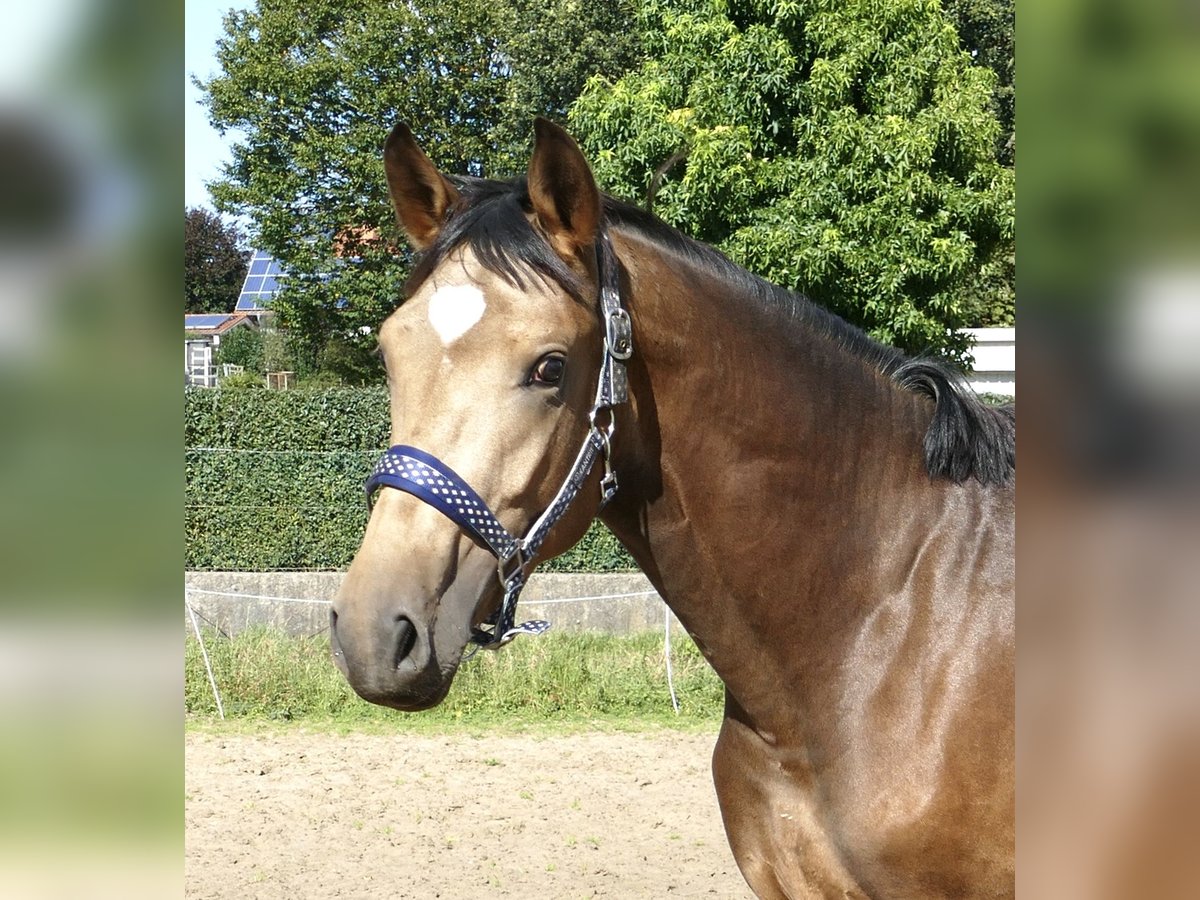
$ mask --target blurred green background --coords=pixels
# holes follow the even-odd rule
[[[181,258],[182,4],[80,0],[14,8],[6,18],[0,103],[0,423],[0,658],[5,662],[0,679],[0,895],[44,895],[51,881],[74,895],[160,896],[178,891],[181,864],[182,668],[178,623],[182,564],[182,443],[178,327]],[[1138,634],[1137,683],[1098,691],[1099,676],[1052,698],[1046,720],[1095,709],[1143,740],[1117,774],[1192,791],[1196,772],[1159,766],[1161,759],[1191,758],[1200,721],[1193,695],[1148,724],[1139,718],[1178,685],[1196,684],[1194,584],[1185,567],[1195,555],[1200,316],[1200,19],[1194,3],[1162,0],[1040,0],[1019,5],[1018,296],[1023,391],[1021,534],[1056,521],[1050,542],[1022,541],[1022,662],[1061,664],[1070,638],[1095,621],[1097,591],[1078,577],[1104,559],[1116,609],[1106,661],[1124,658]],[[1064,742],[1038,745],[1044,764],[1022,770],[1022,790],[1067,772],[1113,774],[1095,758],[1052,753]],[[1070,859],[1101,868],[1143,834],[1128,829]],[[1100,517],[1110,513],[1114,532],[1065,555],[1054,543]],[[1100,804],[1127,782],[1083,781],[1080,795]],[[1176,811],[1172,833],[1195,839],[1196,814]],[[1027,719],[1021,740],[1041,741],[1045,733]],[[1150,529],[1168,507],[1176,518],[1171,528]],[[1021,709],[1052,695],[1024,690]],[[1115,877],[1103,881],[1112,896],[1131,883]],[[1022,835],[1057,819],[1025,819]],[[1053,608],[1063,613],[1047,622],[1032,612]],[[1079,741],[1082,747],[1114,747],[1112,740]],[[1063,483],[1079,487],[1069,503],[1060,494]],[[1176,896],[1190,895],[1184,882],[1169,880]],[[1140,567],[1152,539],[1152,570]],[[1154,869],[1172,875],[1172,856]]]

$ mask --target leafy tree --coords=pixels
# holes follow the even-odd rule
[[[185,210],[184,263],[185,312],[232,312],[247,272],[249,253],[239,247],[241,235],[238,229],[225,223],[219,216],[207,210],[198,207]]]
[[[964,286],[976,285],[981,266],[1013,237],[1014,180],[1012,171],[996,162],[994,149],[999,127],[990,105],[995,78],[989,69],[973,66],[937,0],[643,0],[638,24],[649,60],[617,81],[595,77],[571,110],[570,120],[606,189],[636,201],[644,200],[659,168],[656,212],[675,226],[726,251],[737,262],[779,284],[802,291],[885,341],[911,351],[938,350],[954,358],[965,349],[965,338],[949,330],[970,324]]]
[[[971,54],[976,64],[989,67],[997,77],[993,97],[993,109],[1000,123],[1001,129],[997,145],[997,158],[1002,164],[1012,165],[1015,159],[1015,0],[942,0],[946,13],[955,24],[960,38],[960,46]]]
[[[228,364],[242,366],[247,372],[262,376],[265,371],[263,363],[263,333],[256,328],[236,327],[222,336],[215,355],[216,364]]]
[[[503,177],[523,171],[527,165],[533,118],[538,115],[565,122],[570,106],[582,91],[588,78],[597,75],[615,79],[641,61],[641,43],[634,27],[634,0],[511,0],[512,18],[503,51],[511,63],[505,102],[493,132],[498,148],[489,171]]]
[[[380,156],[383,140],[394,121],[407,120],[442,171],[459,174],[512,174],[511,163],[527,142],[533,115],[561,113],[592,72],[619,75],[636,44],[621,0],[413,0],[400,4],[366,4],[352,0],[261,0],[255,9],[228,13],[216,53],[221,73],[200,84],[212,121],[219,130],[235,129],[246,136],[233,146],[233,159],[210,191],[219,209],[248,216],[254,224],[257,244],[277,258],[292,278],[271,306],[294,339],[298,369],[309,373],[327,362],[356,381],[380,373],[372,333],[397,303],[409,257],[389,208]]]
[[[1015,116],[1015,0],[943,0],[944,9],[958,29],[961,47],[969,53],[977,64],[987,66],[997,76],[991,107],[1001,125],[996,146],[997,159],[1002,165],[1011,166],[1015,163],[1016,145]],[[980,267],[978,276],[964,287],[964,302],[967,308],[966,319],[970,325],[1012,325],[1015,321],[1015,246],[1011,238],[1000,243]]]

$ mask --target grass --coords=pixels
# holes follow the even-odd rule
[[[227,638],[210,631],[204,637],[228,722],[234,727],[256,727],[269,723],[299,722],[316,727],[349,730],[445,730],[448,726],[466,730],[550,731],[586,729],[637,730],[658,727],[705,730],[719,723],[723,706],[722,685],[689,639],[673,641],[672,660],[679,715],[672,710],[666,677],[661,634],[616,635],[550,633],[537,638],[521,638],[496,653],[481,653],[462,665],[447,700],[431,711],[406,715],[359,700],[330,661],[327,636],[295,637],[274,629],[254,628]],[[197,641],[189,636],[185,649],[185,706],[189,727],[204,728],[217,721],[217,711]]]

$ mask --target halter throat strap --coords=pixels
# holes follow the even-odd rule
[[[611,440],[615,431],[614,407],[628,400],[628,379],[625,365],[633,353],[631,320],[621,304],[617,262],[608,233],[603,229],[597,239],[597,264],[600,287],[599,308],[604,330],[604,344],[594,403],[589,415],[589,428],[573,464],[553,500],[521,538],[515,537],[501,524],[485,502],[460,475],[432,454],[408,445],[395,445],[383,454],[365,485],[369,507],[380,487],[390,487],[407,492],[437,509],[497,558],[497,574],[505,592],[499,608],[470,638],[480,649],[497,649],[520,634],[541,634],[551,623],[539,619],[514,626],[516,605],[527,578],[527,567],[556,523],[561,519],[582,489],[599,458],[603,463],[600,508],[611,500],[618,486],[611,460]]]

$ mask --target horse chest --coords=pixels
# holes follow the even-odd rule
[[[1005,856],[998,845],[993,866],[978,856],[978,843],[967,853],[952,836],[965,824],[908,770],[871,765],[850,753],[836,762],[814,766],[803,748],[791,743],[769,742],[742,721],[726,717],[713,758],[713,773],[724,824],[734,856],[752,889],[762,898],[1004,896],[1011,887],[1010,873],[1001,864]]]

